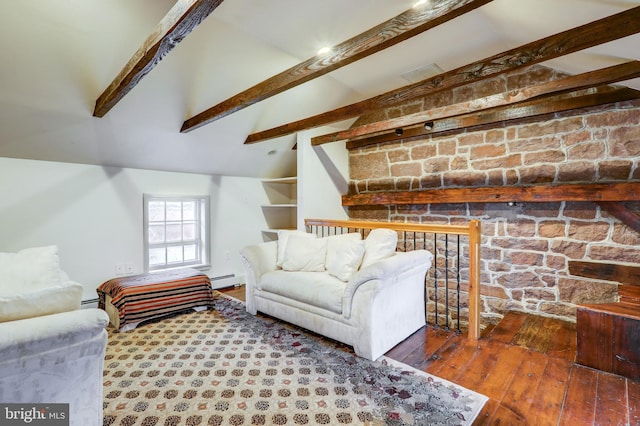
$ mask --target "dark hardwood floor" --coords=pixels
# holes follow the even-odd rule
[[[389,357],[488,396],[490,399],[476,420],[476,425],[640,425],[640,382],[574,364],[576,349],[575,324],[548,318],[513,312],[509,312],[497,326],[485,331],[479,342],[470,342],[462,335],[429,326],[422,328],[387,353]],[[244,286],[222,290],[226,294],[244,300]]]

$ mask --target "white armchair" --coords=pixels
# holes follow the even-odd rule
[[[70,281],[60,269],[56,246],[24,249],[17,253],[0,253],[0,403],[68,403],[70,425],[102,425],[102,385],[103,367],[107,338],[108,315],[103,311],[98,309],[79,309],[82,290],[82,285]]]

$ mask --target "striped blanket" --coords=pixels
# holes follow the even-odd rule
[[[173,313],[191,308],[209,308],[213,306],[213,295],[209,277],[198,270],[188,268],[157,273],[114,278],[103,283],[98,287],[99,307],[107,312],[117,310],[117,318],[112,318],[112,324],[122,332],[134,328],[142,321],[157,318]]]

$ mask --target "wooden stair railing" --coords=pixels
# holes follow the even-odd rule
[[[388,222],[344,220],[305,219],[305,225],[308,231],[323,234],[330,235],[333,229],[333,234],[356,231],[364,234],[364,230],[379,228],[391,229],[403,233],[409,232],[414,233],[414,241],[413,246],[415,246],[415,233],[426,235],[431,234],[437,235],[443,234],[447,237],[451,235],[457,236],[459,245],[459,237],[466,237],[468,241],[468,256],[469,266],[468,289],[468,339],[475,341],[479,339],[481,330],[480,317],[480,297],[481,223],[477,220],[472,220],[466,225],[432,224],[423,224],[396,222]],[[408,247],[406,235],[404,233],[404,250]],[[458,269],[458,292],[460,278]],[[461,250],[458,246],[458,255]],[[436,323],[438,314],[436,310]],[[433,253],[435,257],[438,253]]]

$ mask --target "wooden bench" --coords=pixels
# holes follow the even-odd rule
[[[618,286],[618,291],[620,298],[618,302],[598,304],[584,304],[578,306],[576,318],[577,342],[576,363],[607,372],[627,377],[634,380],[640,379],[640,268],[626,265],[599,264],[592,262],[570,262],[570,272],[575,275],[626,283]]]

